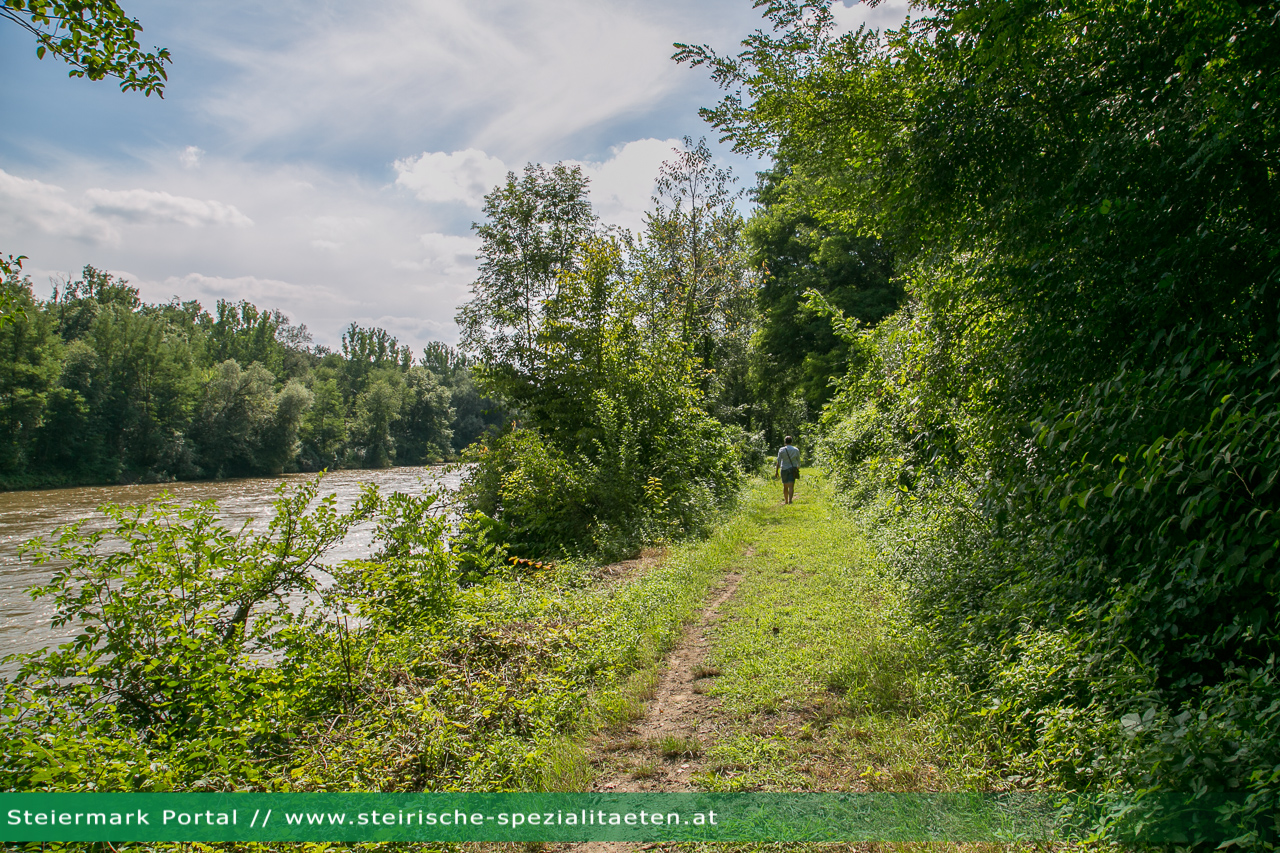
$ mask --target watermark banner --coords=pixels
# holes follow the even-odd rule
[[[732,841],[780,842],[919,841],[996,842],[1076,840],[1088,838],[1102,822],[1140,841],[1163,842],[1197,839],[1222,816],[1221,804],[1181,797],[1141,807],[1090,802],[1065,794],[656,794],[618,793],[545,794],[187,793],[0,793],[0,842],[426,842],[503,841],[583,842]]]

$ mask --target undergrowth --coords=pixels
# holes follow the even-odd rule
[[[228,531],[208,504],[182,509],[166,502],[113,511],[114,530],[86,535],[75,526],[31,547],[38,559],[57,564],[53,580],[38,592],[55,600],[58,620],[80,630],[71,644],[13,660],[20,672],[2,687],[0,788],[22,791],[478,791],[583,789],[591,775],[573,736],[585,727],[613,724],[638,713],[653,685],[653,670],[738,545],[739,526],[729,523],[706,541],[670,547],[660,563],[615,583],[597,580],[591,566],[578,562],[512,565],[485,537],[485,526],[465,523],[453,550],[444,547],[445,524],[431,514],[432,499],[367,493],[351,512],[341,513],[311,485],[281,496],[267,532]],[[353,524],[372,519],[379,545],[374,559],[329,566],[335,583],[319,589],[312,571]],[[289,603],[302,593],[310,598],[301,611]],[[107,547],[111,536],[127,547]]]

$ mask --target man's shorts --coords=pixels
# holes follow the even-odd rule
[[[781,481],[785,484],[793,483],[796,481],[799,468],[787,468],[785,467],[781,469]]]

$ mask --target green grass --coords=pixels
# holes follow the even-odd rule
[[[561,666],[583,666],[594,673],[593,683],[577,723],[570,731],[578,743],[599,730],[617,729],[643,716],[647,701],[653,697],[662,660],[683,634],[684,626],[697,615],[711,589],[741,560],[749,527],[742,512],[730,514],[709,538],[669,547],[660,564],[617,584],[585,588],[563,602],[567,618],[580,626],[578,650],[586,659],[575,662],[561,661]],[[541,790],[568,791],[589,789],[590,776],[577,771],[574,756],[582,750],[559,732],[537,746],[539,767],[534,775]],[[560,767],[574,768],[572,772],[559,772]]]
[[[666,758],[695,758],[701,755],[703,751],[703,746],[699,739],[693,736],[685,737],[680,737],[669,735],[660,740],[657,746],[661,755]]]
[[[834,504],[825,477],[807,470],[791,505],[782,505],[777,483],[757,481],[743,506],[746,551],[738,591],[721,609],[722,618],[713,630],[705,671],[718,673],[702,690],[722,700],[728,731],[707,748],[708,770],[695,780],[706,789],[724,791],[765,790],[915,791],[968,789],[985,777],[985,757],[967,750],[962,733],[943,709],[930,706],[926,646],[902,616],[897,591],[876,563],[875,555],[856,519]]]

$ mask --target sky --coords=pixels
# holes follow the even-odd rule
[[[764,22],[749,0],[384,0],[378,4],[308,0],[121,0],[122,7],[144,25],[143,47],[166,46],[174,56],[164,99],[120,92],[114,82],[67,78],[67,66],[51,56],[39,61],[30,35],[0,19],[0,254],[23,254],[38,298],[89,264],[129,280],[148,302],[197,299],[209,310],[220,300],[247,300],[307,325],[316,343],[336,348],[348,323],[383,327],[418,352],[430,340],[457,341],[454,315],[475,277],[478,242],[471,233],[487,191],[529,162],[580,164],[591,181],[591,198],[602,221],[638,230],[650,201],[658,168],[684,136],[707,137],[719,159],[749,188],[760,164],[731,153],[697,114],[721,95],[704,71],[672,62],[673,42],[700,43],[728,53]],[[904,0],[886,0],[875,7],[835,4],[841,28],[898,26],[907,11]]]

